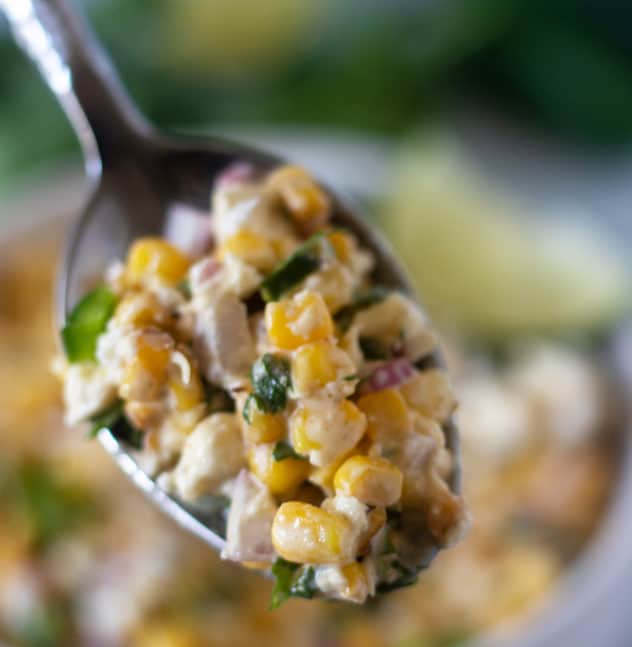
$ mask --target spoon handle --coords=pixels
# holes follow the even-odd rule
[[[150,127],[129,98],[107,57],[85,21],[67,0],[0,0],[0,8],[7,17],[17,43],[36,65],[44,79],[57,98],[74,129],[82,148],[88,175],[91,179],[100,177],[103,164],[108,164],[125,154],[133,140],[150,132]]]

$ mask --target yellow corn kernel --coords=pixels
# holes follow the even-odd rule
[[[241,566],[251,570],[267,570],[272,565],[268,562],[248,561],[243,561],[245,562],[240,562]]]
[[[188,411],[201,403],[204,399],[204,389],[198,371],[190,359],[181,351],[175,351],[172,356],[172,360],[169,370],[169,378],[168,382],[169,388],[174,397],[176,409],[179,411]]]
[[[258,410],[255,406],[251,406],[249,413],[250,423],[244,421],[244,432],[246,439],[252,443],[271,443],[280,440],[286,436],[286,423],[283,415],[267,413]]]
[[[367,434],[374,440],[404,433],[408,427],[408,410],[404,399],[397,389],[389,388],[362,396],[357,402],[357,406],[368,418]]]
[[[262,271],[268,271],[274,268],[278,261],[277,254],[273,242],[260,234],[247,230],[243,229],[224,240],[219,250],[219,256],[220,260],[224,258],[226,254],[231,253],[238,257],[248,264]]]
[[[274,444],[255,445],[249,452],[248,461],[250,469],[269,490],[273,494],[278,496],[290,494],[303,482],[307,479],[310,469],[310,464],[305,460],[288,458],[278,461],[272,455]]]
[[[273,545],[280,556],[289,561],[300,563],[321,564],[347,564],[354,560],[355,536],[351,522],[340,514],[329,512],[307,503],[293,501],[282,504],[277,511],[273,524],[271,533]]]
[[[295,390],[299,393],[311,393],[323,387],[336,379],[336,368],[334,361],[332,344],[324,341],[317,341],[302,346],[296,351],[292,360],[292,383]]]
[[[355,247],[355,241],[349,233],[341,230],[337,230],[328,234],[327,237],[335,252],[338,259],[344,263],[347,263],[351,257]]]
[[[159,390],[167,379],[167,370],[173,346],[173,339],[165,333],[155,330],[148,329],[139,334],[136,341],[136,352],[132,361],[125,369],[120,387],[120,394],[124,399],[146,401],[156,399]]]
[[[334,478],[334,485],[336,493],[354,497],[367,505],[387,507],[396,503],[401,497],[403,481],[403,475],[397,467],[384,458],[369,456],[353,456],[345,461],[337,471]]]
[[[140,281],[145,278],[154,276],[169,284],[176,284],[184,278],[190,264],[189,259],[175,247],[161,239],[148,237],[137,240],[132,246],[128,254],[126,267],[130,278],[134,281]]]
[[[134,632],[133,643],[136,647],[201,647],[202,643],[195,628],[191,625],[174,621],[152,621],[145,623]]]
[[[356,451],[355,449],[349,454],[345,454],[344,456],[337,460],[320,467],[315,467],[312,471],[309,478],[310,482],[314,483],[319,487],[329,496],[334,496],[334,477],[339,468],[348,457]]]
[[[368,595],[369,584],[365,565],[358,562],[354,562],[341,568],[345,581],[345,585],[341,593],[342,599],[353,601],[359,603],[363,603]]]
[[[161,305],[155,295],[149,292],[137,292],[128,294],[122,298],[117,306],[115,314],[115,319],[121,324],[139,327],[144,327],[161,324],[164,318]]]
[[[321,443],[310,438],[309,433],[309,421],[311,413],[308,407],[300,406],[290,418],[290,434],[292,445],[298,453],[306,455],[313,450],[320,450],[322,447]]]
[[[326,222],[330,211],[330,201],[328,196],[315,182],[307,171],[297,166],[286,165],[276,170],[268,177],[267,186],[273,193],[279,196],[294,219],[301,225],[309,224],[311,229],[319,228]]]
[[[289,420],[290,436],[293,447],[301,454],[309,456],[310,462],[320,468],[337,461],[349,453],[363,436],[366,428],[366,420],[364,415],[350,400],[343,400],[336,402],[316,400],[311,401],[307,400],[300,403]]]
[[[291,299],[268,303],[265,310],[265,320],[267,332],[271,342],[280,349],[293,350],[304,344],[330,337],[334,331],[333,320],[321,295],[315,292],[304,291],[297,294]]]

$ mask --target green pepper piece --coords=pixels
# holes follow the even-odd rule
[[[94,360],[95,356],[98,336],[104,331],[109,320],[113,314],[117,303],[117,297],[107,288],[102,286],[87,294],[75,307],[69,316],[66,323],[61,332],[63,344],[69,362],[73,363]]]

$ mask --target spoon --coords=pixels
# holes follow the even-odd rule
[[[67,0],[0,0],[0,7],[8,18],[17,43],[30,57],[57,98],[74,129],[82,149],[91,194],[70,235],[56,293],[57,318],[61,326],[75,304],[104,272],[111,259],[123,257],[131,241],[140,236],[157,235],[163,233],[167,212],[176,205],[207,211],[214,178],[233,162],[248,162],[264,171],[278,166],[282,160],[270,154],[232,142],[213,138],[174,137],[157,131],[138,111],[125,91],[103,51],[83,19],[72,8]],[[224,547],[225,520],[221,510],[187,505],[167,493],[141,469],[126,447],[105,428],[99,432],[99,440],[131,480],[174,520],[218,551]],[[411,286],[401,266],[387,245],[346,202],[330,192],[334,206],[334,222],[352,231],[363,245],[372,251],[376,259],[376,280],[381,284],[411,293]],[[431,561],[438,549],[431,538],[419,537],[423,566]],[[446,430],[446,442],[456,458],[458,454],[458,432],[452,423]],[[459,491],[459,467],[456,459],[450,486]],[[442,363],[438,354],[433,361]]]

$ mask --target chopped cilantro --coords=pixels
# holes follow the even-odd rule
[[[290,595],[294,597],[300,597],[310,599],[313,597],[318,590],[315,579],[315,569],[310,565],[309,567],[304,567],[295,580],[290,590]]]
[[[307,276],[318,269],[326,255],[333,255],[329,241],[321,232],[310,238],[267,276],[261,284],[260,291],[263,298],[266,302],[278,300],[286,292],[295,286]]]
[[[275,578],[275,584],[272,593],[270,605],[270,609],[275,609],[279,607],[291,597],[299,597],[311,599],[317,593],[318,589],[315,582],[315,572],[313,567],[308,567],[287,561],[282,558],[277,558],[272,567],[272,573]]]
[[[280,461],[289,458],[297,459],[301,460],[305,460],[305,457],[299,454],[295,451],[291,445],[284,441],[280,441],[275,444],[273,451],[273,457],[275,461]]]
[[[253,423],[252,422],[253,407],[259,411],[263,411],[263,406],[260,402],[260,398],[256,394],[252,393],[248,395],[248,396],[244,404],[242,415],[243,419],[249,424]]]
[[[117,297],[107,287],[99,287],[88,294],[78,303],[68,317],[66,324],[62,329],[61,334],[63,344],[68,360],[72,363],[94,360],[95,356],[98,336],[104,331],[109,320],[114,312],[117,302]]]
[[[357,374],[351,374],[344,377],[343,378],[344,381],[354,381],[359,379],[359,375]]]
[[[285,358],[270,353],[266,353],[253,364],[251,376],[255,397],[250,403],[255,402],[259,409],[268,413],[275,413],[284,409],[287,401],[287,392],[291,385],[289,362]]]
[[[291,597],[291,590],[295,573],[300,567],[300,565],[285,560],[279,557],[275,561],[272,567],[272,574],[275,578],[275,582],[272,593],[270,604],[270,609],[275,609],[279,607]]]

